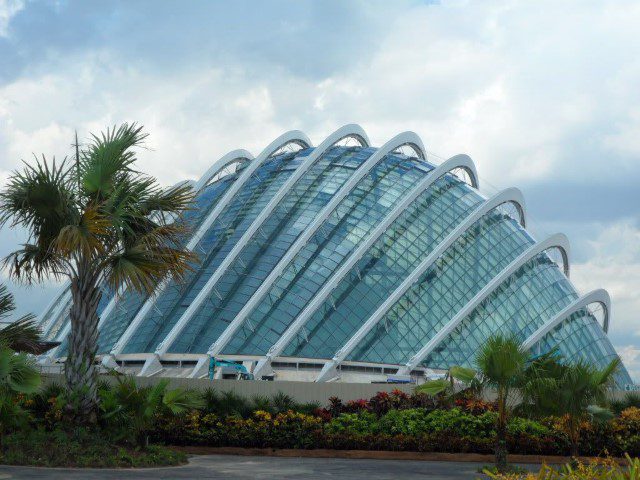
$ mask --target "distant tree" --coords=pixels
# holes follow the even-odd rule
[[[98,305],[101,295],[99,285],[102,280],[115,292],[124,286],[146,293],[152,292],[157,284],[171,275],[180,279],[190,269],[195,256],[180,246],[186,227],[183,222],[171,222],[175,214],[179,214],[192,205],[193,195],[191,187],[183,185],[167,189],[160,188],[155,179],[134,169],[136,159],[134,148],[140,146],[146,137],[141,126],[125,124],[94,136],[86,147],[76,144],[75,161],[58,163],[41,158],[12,173],[0,196],[0,224],[26,228],[29,240],[20,249],[10,254],[4,261],[15,279],[27,282],[40,281],[50,276],[70,278],[72,305],[70,312],[71,329],[65,371],[66,382],[74,401],[67,404],[66,413],[78,422],[95,422],[97,414],[97,378],[94,361],[97,345]]]

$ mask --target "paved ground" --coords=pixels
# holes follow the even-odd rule
[[[51,469],[19,467],[0,467],[0,479],[49,479],[72,480],[79,479],[94,480],[144,479],[213,479],[236,480],[283,480],[300,479],[309,480],[344,479],[355,480],[472,479],[484,477],[476,472],[480,464],[469,463],[381,460],[258,457],[218,455],[193,456],[188,466],[159,469],[121,470],[97,470]]]

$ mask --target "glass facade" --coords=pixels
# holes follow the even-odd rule
[[[200,263],[195,266],[195,270],[179,283],[171,281],[154,303],[152,308],[145,318],[145,324],[153,325],[170,309],[175,305],[193,300],[206,281],[208,276],[232,247],[234,242],[240,237],[250,222],[255,217],[291,174],[291,170],[284,169],[288,161],[295,157],[296,153],[285,153],[269,159],[254,173],[234,196],[231,202],[226,206],[195,247],[194,252],[200,256]],[[148,298],[140,293],[132,293],[121,303],[116,314],[109,317],[100,332],[98,353],[107,353],[126,329]],[[309,149],[304,154],[310,154]]]
[[[478,351],[487,339],[493,334],[497,333],[507,335],[514,334],[523,341],[545,322],[579,297],[566,277],[546,253],[541,253],[518,269],[463,320],[458,326],[422,363],[437,368],[446,368],[442,365],[455,365],[472,366]]]
[[[404,363],[436,334],[438,330],[486,284],[517,256],[533,243],[531,237],[524,232],[516,220],[496,208],[478,220],[435,262],[387,313],[348,356],[349,360],[397,364]]]
[[[375,147],[333,146],[323,153],[282,197],[213,285],[210,279],[283,185],[312,152],[313,148],[275,154],[259,166],[228,202],[193,248],[201,259],[183,282],[170,282],[152,301],[151,306],[123,348],[122,354],[152,353],[161,345],[171,354],[205,354],[242,310],[242,321],[221,350],[222,355],[246,359],[264,356],[343,265],[420,181],[432,173],[434,166],[424,160],[397,152],[382,157],[352,187],[314,231],[309,230],[325,207],[376,151]],[[279,356],[326,360],[333,357],[418,267],[457,227],[487,200],[477,191],[452,174],[444,174],[422,192],[389,225],[318,304],[285,347]],[[485,286],[535,242],[505,204],[476,219],[468,228],[457,231],[455,240],[413,283],[345,357],[347,361],[389,365],[404,365]],[[425,357],[419,366],[443,369],[455,364],[471,366],[479,348],[494,333],[513,333],[524,339],[577,299],[579,295],[547,251],[532,257],[500,284]],[[537,353],[556,347],[568,360],[581,358],[602,366],[617,354],[593,314],[583,308],[556,326],[533,347]],[[109,353],[149,297],[126,290],[100,326],[98,353]],[[245,169],[248,161],[231,173],[222,175],[197,194],[197,206],[177,221],[189,222],[194,233]],[[59,336],[68,320],[68,304],[54,320],[52,309],[42,319],[50,324],[48,338]],[[279,276],[256,293],[294,244],[297,248]],[[162,343],[178,322],[185,325],[169,346]],[[183,316],[195,298],[205,290],[204,299],[189,317]],[[98,311],[102,312],[114,295],[105,291]],[[631,383],[625,369],[619,375],[620,383]],[[304,232],[309,240],[296,242]],[[57,354],[67,351],[64,342]],[[243,309],[250,300],[254,307]]]
[[[204,353],[211,345],[210,339],[217,338],[255,292],[289,248],[314,219],[326,204],[362,163],[373,153],[374,149],[361,149],[337,147],[328,150],[319,160],[294,186],[261,227],[216,285],[214,291],[188,324],[186,328],[170,348],[170,352]]]
[[[354,266],[308,321],[303,330],[290,343],[282,353],[286,356],[295,356],[311,358],[331,358],[399,285],[456,225],[482,202],[482,198],[468,186],[447,174],[435,182],[412,203]]]
[[[544,336],[535,348],[540,353],[548,352],[555,347],[563,357],[570,361],[582,360],[593,364],[601,368],[605,366],[618,356],[615,350],[604,334],[601,326],[594,315],[587,308],[583,308],[568,317]],[[633,383],[626,369],[622,367],[616,372],[616,383],[620,386]]]

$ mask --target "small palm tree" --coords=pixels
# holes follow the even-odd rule
[[[33,362],[25,353],[17,353],[0,342],[0,447],[1,447],[4,434],[7,427],[18,425],[25,417],[25,413],[15,400],[16,395],[22,393],[28,394],[36,392],[40,386],[40,375]]]
[[[494,388],[497,394],[497,407],[495,459],[497,469],[503,473],[507,467],[507,451],[506,438],[507,422],[516,401],[519,390],[523,383],[530,357],[517,338],[498,335],[489,338],[479,353],[476,360],[477,366],[487,386]]]
[[[118,384],[112,388],[104,388],[99,391],[103,400],[101,406],[105,419],[109,419],[112,424],[121,426],[133,437],[140,447],[147,447],[149,443],[148,432],[157,414],[180,415],[192,410],[203,408],[205,404],[202,395],[195,391],[178,388],[168,390],[169,380],[163,379],[152,386],[139,386],[133,377],[118,378]]]
[[[43,349],[43,344],[41,338],[41,332],[37,325],[34,315],[27,314],[14,321],[12,321],[0,330],[0,343],[9,348],[15,351],[36,354],[42,353]],[[0,284],[0,321],[4,322],[16,308],[13,295],[7,289],[5,285]]]
[[[193,192],[188,185],[163,190],[153,178],[136,171],[134,148],[140,146],[146,137],[141,126],[125,124],[93,137],[88,145],[81,147],[76,140],[75,162],[58,163],[36,158],[33,165],[26,164],[22,171],[13,172],[0,196],[0,223],[25,228],[28,233],[27,243],[4,259],[14,279],[28,282],[39,281],[49,277],[69,277],[71,284],[72,306],[70,312],[71,329],[65,371],[66,382],[74,402],[67,405],[67,413],[78,422],[95,422],[97,411],[97,378],[94,360],[97,345],[98,305],[101,295],[99,284],[103,280],[114,292],[125,286],[149,294],[156,285],[170,275],[182,278],[196,257],[180,247],[185,228],[184,223],[170,221],[193,203]]]
[[[455,405],[455,397],[456,389],[455,382],[456,380],[467,388],[473,389],[476,393],[480,392],[482,388],[481,381],[478,377],[476,371],[472,369],[459,366],[451,366],[447,372],[444,378],[428,381],[423,384],[416,387],[415,391],[419,393],[423,393],[434,397],[440,395],[448,398],[451,406]]]
[[[606,420],[614,416],[606,407],[608,390],[613,386],[615,374],[620,365],[620,359],[615,359],[602,369],[582,360],[569,364],[560,364],[555,370],[553,375],[533,388],[530,395],[532,408],[538,413],[566,416],[567,420],[567,431],[569,438],[572,457],[576,458],[579,454],[580,428],[582,422],[588,419]]]

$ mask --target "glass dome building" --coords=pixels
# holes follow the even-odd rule
[[[526,208],[520,191],[511,187],[487,198],[479,192],[476,169],[470,157],[460,154],[440,163],[427,158],[421,139],[412,132],[400,133],[379,148],[371,147],[366,133],[357,125],[345,125],[315,147],[301,131],[286,132],[255,157],[241,149],[220,158],[192,187],[197,191],[197,207],[175,221],[189,222],[192,231],[184,246],[201,257],[193,273],[180,283],[170,280],[158,285],[154,295],[147,296],[127,290],[114,293],[104,290],[100,305],[99,354],[103,364],[144,375],[206,377],[211,358],[240,363],[257,378],[315,381],[370,381],[392,376],[420,376],[456,365],[472,366],[478,349],[493,333],[514,333],[536,354],[555,348],[568,360],[582,358],[601,366],[617,356],[607,336],[611,300],[604,289],[580,295],[569,281],[569,244],[562,233],[537,241],[526,230]],[[65,357],[70,293],[65,286],[39,318],[47,339],[63,342],[45,360],[58,362]],[[618,383],[632,383],[624,366],[618,374]]]

